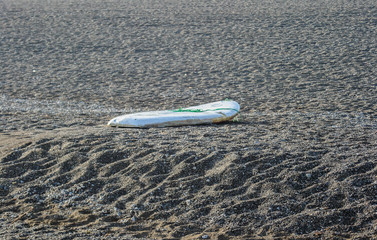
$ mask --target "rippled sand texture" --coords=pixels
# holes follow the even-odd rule
[[[377,3],[373,1],[240,1],[115,1],[2,0],[0,7],[0,235],[6,239],[95,239],[140,238],[193,239],[274,238],[311,239],[377,238]],[[106,121],[120,114],[138,111],[177,108],[225,99],[230,97],[241,104],[241,115],[238,122],[213,125],[142,129],[122,129],[105,127]]]

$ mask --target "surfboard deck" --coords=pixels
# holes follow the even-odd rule
[[[214,102],[196,106],[171,110],[142,112],[123,115],[113,118],[108,122],[108,126],[117,127],[144,128],[177,126],[218,123],[231,120],[239,113],[240,107],[237,102],[230,100],[225,100],[223,101]]]

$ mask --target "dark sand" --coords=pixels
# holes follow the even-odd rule
[[[15,0],[0,0],[0,7],[0,239],[128,239],[133,238],[198,239],[285,239],[373,239],[377,236],[377,1],[308,1],[304,0],[270,1],[183,1],[177,0],[165,1]],[[121,129],[105,127],[108,120],[123,113],[138,111],[177,108],[225,99],[230,97],[240,103],[242,115],[239,121],[226,124],[144,129]]]

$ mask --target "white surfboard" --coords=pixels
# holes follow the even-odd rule
[[[237,102],[229,100],[223,100],[225,101],[220,101],[196,106],[171,110],[157,111],[143,112],[124,115],[116,117],[108,122],[108,126],[119,127],[134,127],[139,128],[162,127],[172,126],[193,125],[201,124],[218,123],[231,120],[239,113],[240,107]]]

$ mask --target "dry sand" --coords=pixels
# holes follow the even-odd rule
[[[180,238],[219,239],[247,238],[252,239],[280,238],[301,239],[374,239],[377,235],[377,1],[314,1],[298,0],[276,1],[192,1],[176,0],[166,1],[16,0],[1,0],[0,10],[0,239],[124,239],[137,238],[176,239]],[[104,126],[108,120],[123,113],[138,111],[175,108],[220,100],[230,97],[240,103],[242,115],[238,122],[211,125],[142,129],[119,129]]]

